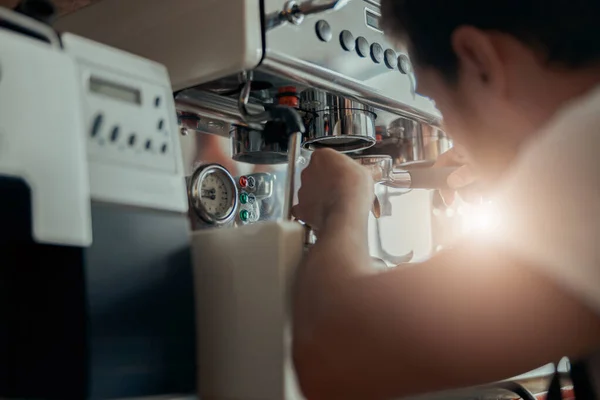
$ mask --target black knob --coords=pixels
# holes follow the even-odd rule
[[[37,20],[44,23],[48,24],[52,23],[56,14],[56,9],[51,0],[21,0],[15,8],[14,10],[29,17]]]
[[[95,117],[92,123],[91,136],[94,137],[98,136],[99,133],[102,126],[103,120],[103,115],[100,113],[95,116]]]
[[[117,140],[119,137],[120,130],[118,126],[114,126],[110,136],[110,140],[113,142],[117,141]]]

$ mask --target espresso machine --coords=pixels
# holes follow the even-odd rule
[[[418,171],[431,166],[452,144],[441,128],[441,116],[432,101],[417,94],[417,84],[408,55],[385,37],[380,26],[379,0],[330,1],[224,0],[102,0],[58,20],[54,27],[160,62],[169,70],[184,154],[190,154],[186,171],[194,271],[199,396],[206,399],[300,399],[290,358],[288,319],[289,283],[306,247],[314,239],[300,223],[289,220],[289,212],[299,181],[299,171],[308,163],[311,151],[329,146],[378,171],[378,205],[372,213],[380,218],[391,217],[393,196],[402,195],[404,210],[419,210],[421,255],[412,250],[395,256],[380,249],[389,262],[385,267],[429,255],[433,247],[430,237],[431,191],[409,190],[419,187]],[[374,216],[372,228],[380,228]],[[416,240],[410,232],[405,238]]]
[[[72,34],[59,34],[36,15],[26,15],[0,7],[0,213],[2,217],[0,244],[0,398],[57,399],[102,399],[194,396],[196,391],[195,319],[186,194],[176,115],[167,70],[160,64]]]

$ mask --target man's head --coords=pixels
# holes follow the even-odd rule
[[[411,56],[417,77],[419,93],[432,98],[444,116],[446,128],[458,144],[464,145],[479,166],[492,176],[500,172],[513,157],[520,144],[542,127],[565,102],[587,91],[600,82],[600,0],[382,0],[383,23],[386,34],[406,46]]]

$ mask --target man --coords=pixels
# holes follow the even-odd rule
[[[503,214],[497,236],[486,239],[471,238],[421,264],[377,274],[371,272],[367,241],[367,219],[372,200],[373,183],[365,171],[348,157],[329,150],[316,151],[303,175],[296,216],[318,230],[318,240],[298,271],[294,307],[294,359],[301,387],[308,399],[383,399],[485,383],[505,379],[567,356],[573,360],[591,357],[600,347],[600,156],[600,1],[596,0],[382,0],[383,22],[388,35],[405,44],[415,66],[419,92],[435,100],[444,117],[445,128],[468,153],[470,164],[450,179],[450,183],[468,184],[474,172],[482,183],[495,187],[494,201]]]

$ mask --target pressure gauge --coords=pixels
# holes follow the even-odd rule
[[[230,173],[223,167],[217,164],[208,164],[198,168],[192,176],[189,182],[188,193],[191,206],[198,217],[205,222],[212,225],[223,225],[233,220],[237,206],[238,198],[238,191],[234,180]]]

